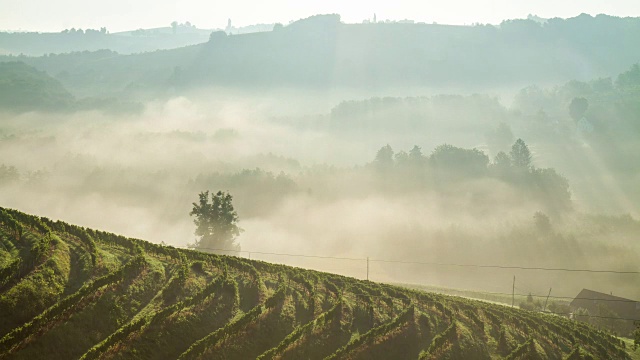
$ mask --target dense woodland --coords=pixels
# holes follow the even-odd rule
[[[212,32],[208,42],[181,48],[129,55],[85,47],[94,51],[69,52],[63,48],[41,57],[11,56],[0,57],[2,61],[22,61],[48,73],[59,80],[74,94],[104,95],[121,94],[144,96],[148,94],[170,94],[204,86],[228,86],[233,88],[294,87],[327,89],[337,87],[384,90],[390,87],[417,87],[462,88],[478,91],[488,87],[559,83],[574,80],[584,81],[619,74],[640,58],[638,39],[635,35],[640,27],[640,20],[633,18],[620,18],[603,15],[593,17],[584,14],[571,19],[549,19],[543,22],[531,19],[506,21],[499,25],[453,26],[430,24],[380,23],[372,24],[342,24],[338,15],[319,15],[277,27],[272,31],[228,36],[224,31]],[[19,34],[3,34],[7,38],[23,36]],[[116,50],[105,43],[100,49]]]
[[[169,49],[202,43],[208,40],[211,30],[198,29],[190,24],[180,24],[176,22],[170,27],[150,29],[139,29],[131,31],[118,33],[111,33],[104,27],[97,29],[83,29],[77,28],[65,29],[56,33],[20,32],[0,32],[0,55],[51,56],[63,53],[98,51],[104,49],[109,49],[121,54],[127,54],[154,51],[161,49]]]

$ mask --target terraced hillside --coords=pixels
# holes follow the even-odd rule
[[[560,317],[535,313],[477,301],[416,291],[329,274],[244,259],[173,248],[31,216],[14,210],[0,209],[0,358],[15,359],[253,359],[501,359],[579,359],[588,358],[625,359],[630,357],[621,340],[586,325]]]

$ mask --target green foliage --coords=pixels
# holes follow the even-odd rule
[[[388,144],[378,150],[374,162],[377,168],[382,171],[387,170],[392,168],[394,164],[394,152],[390,145]]]
[[[45,259],[33,267],[28,266],[22,267],[13,267],[14,275],[10,282],[5,284],[6,291],[0,295],[0,318],[5,319],[0,324],[0,335],[14,327],[21,325],[53,304],[61,298],[70,280],[69,272],[72,265],[70,259],[68,245],[54,237],[56,244],[51,250]],[[32,234],[26,234],[25,239],[29,238]],[[28,259],[28,257],[18,257],[18,259]]]
[[[618,87],[625,88],[635,88],[637,89],[640,85],[640,64],[636,63],[627,71],[619,75],[616,82]]]
[[[578,346],[576,346],[572,352],[564,359],[567,360],[595,360],[595,358],[588,353],[584,351]]]
[[[295,193],[299,190],[298,186],[291,176],[281,172],[275,174],[257,167],[256,169],[244,169],[238,172],[227,173],[213,172],[203,172],[196,177],[191,188],[195,191],[204,188],[211,188],[226,189],[231,193],[243,193],[244,197],[234,197],[234,208],[242,208],[244,216],[250,217],[269,213],[287,196]],[[272,166],[296,169],[300,168],[300,164],[294,160],[268,155],[259,157],[260,162],[266,165],[274,163]],[[233,255],[231,252],[224,255]]]
[[[449,326],[445,330],[434,337],[434,338],[426,351],[420,354],[420,359],[424,359],[428,358],[429,354],[434,353],[437,349],[441,347],[446,343],[455,342],[457,338],[457,324],[454,319]]]
[[[434,168],[447,173],[455,175],[462,175],[470,177],[482,176],[486,173],[489,162],[488,156],[481,151],[476,149],[463,149],[447,144],[437,146],[429,158],[430,163]]]
[[[368,332],[351,340],[348,344],[340,348],[326,359],[339,359],[344,357],[353,349],[373,340],[379,336],[387,333],[401,324],[414,319],[415,313],[415,306],[410,306],[394,319],[386,323],[372,329]]]
[[[298,340],[306,333],[313,330],[317,326],[324,324],[327,321],[334,318],[339,315],[344,305],[343,299],[340,299],[334,306],[327,311],[321,314],[312,321],[303,326],[299,326],[284,339],[275,347],[267,351],[257,358],[260,359],[270,359],[279,354],[288,347]]]
[[[0,269],[0,289],[12,282],[15,282],[45,260],[50,254],[51,247],[58,240],[52,237],[50,228],[38,218],[27,216],[23,214],[0,209],[0,223],[14,236],[16,243],[21,243],[28,248],[28,252],[15,259],[8,265]],[[23,239],[23,234],[27,225],[42,233],[33,233]]]
[[[517,139],[515,143],[511,146],[510,156],[513,165],[518,169],[528,170],[532,166],[531,161],[531,155],[530,151],[525,143],[522,139]]]
[[[549,234],[553,230],[552,227],[550,220],[548,216],[542,212],[537,211],[534,215],[534,223],[536,228],[540,233],[545,234]]]
[[[211,195],[211,203],[209,199],[209,191],[199,193],[199,203],[193,203],[193,208],[189,215],[195,216],[194,222],[196,226],[195,233],[199,238],[194,245],[195,248],[212,251],[221,250],[239,250],[239,245],[235,244],[235,239],[243,230],[237,225],[238,219],[237,213],[234,209],[232,202],[232,197],[229,193],[225,193],[221,191]]]
[[[63,224],[59,224],[65,229],[63,230],[78,237],[81,241],[81,242],[87,246],[91,259],[93,265],[96,265],[97,257],[97,249],[95,241],[89,233],[83,228],[75,226],[64,226]]]
[[[183,359],[210,356],[213,348],[225,354],[232,347],[234,356],[251,353],[251,358],[302,357],[317,351],[331,358],[342,358],[357,354],[369,354],[384,347],[402,343],[423,357],[485,359],[498,356],[513,358],[536,358],[543,354],[555,358],[590,358],[585,354],[595,354],[595,358],[627,359],[627,351],[618,339],[591,326],[565,318],[448,296],[422,292],[330,274],[256,261],[158,245],[23,214],[13,210],[1,209],[3,234],[9,234],[9,216],[24,228],[19,244],[28,252],[44,238],[49,244],[49,254],[36,269],[29,267],[26,279],[48,276],[49,272],[64,273],[64,259],[69,259],[70,245],[90,251],[93,242],[98,254],[92,275],[78,290],[67,296],[52,297],[53,304],[21,325],[8,328],[0,339],[0,357],[37,358],[49,355],[49,349],[57,348],[70,357],[93,359],[105,356],[119,358],[146,358],[167,355],[168,348]],[[116,253],[125,265],[101,277],[110,252]],[[19,285],[7,282],[8,292],[23,291]],[[62,289],[67,278],[58,276]],[[523,344],[523,333],[530,338]],[[361,321],[369,315],[371,322]],[[78,333],[87,334],[80,339]]]
[[[167,85],[165,81],[176,67],[183,69],[177,82],[185,87],[201,85],[289,86],[316,87],[367,87],[374,83],[379,87],[436,87],[447,84],[500,86],[536,82],[553,82],[585,77],[585,69],[600,69],[599,73],[612,73],[627,64],[637,61],[640,54],[634,47],[635,35],[640,27],[637,19],[599,15],[595,17],[584,14],[570,19],[547,19],[544,26],[531,19],[505,21],[498,26],[482,25],[461,29],[429,24],[343,24],[336,15],[313,17],[298,21],[270,32],[224,37],[217,33],[209,43],[210,31],[180,31],[189,28],[180,24],[155,32],[135,31],[123,36],[95,31],[70,30],[59,34],[15,33],[1,33],[2,41],[11,53],[39,54],[60,53],[26,60],[51,74],[65,73],[79,89],[104,85],[103,93],[125,88],[135,78],[140,82],[155,77],[163,80],[150,81],[156,89]],[[549,56],[549,54],[560,54],[567,49],[582,56],[583,68],[562,56]],[[338,62],[331,61],[335,48],[342,45],[352,61]],[[634,74],[618,79],[620,85],[634,84]],[[395,40],[373,44],[370,39],[376,37]],[[418,51],[405,44],[429,44]],[[292,66],[290,59],[298,59],[304,67]],[[433,61],[443,54],[448,54],[447,61]],[[171,48],[177,49],[153,52],[157,48]],[[130,51],[140,54],[134,55],[122,54]],[[99,81],[111,76],[110,82]],[[233,61],[241,57],[245,60],[241,62]],[[389,66],[397,62],[404,66]],[[481,43],[487,46],[468,46]]]
[[[236,295],[238,291],[235,282],[222,278],[218,278],[211,282],[200,292],[189,298],[165,308],[146,317],[141,317],[124,325],[100,343],[93,347],[82,356],[83,360],[99,358],[101,354],[108,350],[112,346],[124,340],[128,336],[146,327],[158,324],[170,315],[180,311],[182,309],[200,305],[213,297],[217,292],[230,291]],[[237,302],[234,308],[237,309]]]
[[[133,272],[139,271],[146,263],[143,257],[138,257],[129,262],[128,264],[118,270],[97,279],[90,283],[85,285],[75,293],[61,300],[26,324],[13,330],[0,339],[0,352],[8,351],[14,345],[18,343],[34,333],[47,324],[52,322],[79,305],[83,298],[92,293],[105,286],[110,285],[131,276]]]
[[[134,332],[139,330],[148,323],[146,318],[141,318],[136,321],[131,322],[124,326],[119,329],[104,340],[99,344],[93,347],[88,351],[80,358],[81,360],[98,359],[103,351],[107,349],[111,346],[124,339],[129,335]]]
[[[0,62],[0,108],[19,111],[40,110],[68,110],[72,104],[74,99],[57,80],[53,79],[44,72],[38,70],[21,62]]]
[[[20,241],[23,231],[23,227],[21,223],[16,220],[9,214],[5,210],[0,210],[0,223],[4,226],[8,228],[10,232],[14,235],[16,241]]]
[[[543,306],[542,302],[538,299],[534,300],[531,294],[529,294],[525,302],[521,302],[519,305],[520,308],[523,309],[531,311],[541,311],[543,307]]]
[[[560,303],[556,301],[550,301],[549,305],[548,306],[548,310],[551,312],[559,315],[568,317],[570,313],[570,306],[567,304]]]
[[[16,167],[14,166],[7,166],[3,164],[1,165],[0,166],[0,186],[6,184],[14,183],[20,180],[20,175]]]
[[[589,106],[588,100],[582,97],[575,97],[571,102],[569,106],[569,112],[572,118],[576,121],[581,120],[587,110]]]
[[[507,356],[509,354],[513,351],[513,347],[511,343],[510,339],[507,334],[507,329],[502,325],[501,324],[500,328],[497,347],[499,354],[503,356]]]
[[[4,267],[0,269],[0,288],[1,288],[12,280],[18,277],[21,272],[23,259],[18,257],[10,263]]]
[[[537,353],[535,340],[531,338],[519,346],[504,359],[509,360],[517,359],[522,357],[526,357],[528,359],[538,359],[542,360],[542,357]]]
[[[553,169],[535,169],[532,173],[534,184],[534,193],[548,200],[549,208],[552,211],[564,211],[571,208],[571,196],[567,179],[560,175]]]
[[[204,261],[199,260],[191,263],[191,268],[196,271],[201,272],[203,272],[204,271],[205,263]]]
[[[257,306],[242,316],[224,327],[212,333],[206,337],[196,342],[186,351],[180,355],[179,359],[190,359],[197,358],[205,352],[207,348],[216,344],[221,339],[227,337],[239,329],[254,321],[267,309],[274,307],[278,301],[282,301],[284,297],[286,289],[285,287],[281,287],[274,295],[266,300],[263,308],[262,304]]]

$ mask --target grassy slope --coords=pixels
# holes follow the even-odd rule
[[[0,309],[3,321],[0,327],[0,358],[31,359],[59,358],[158,359],[241,358],[284,359],[310,358],[361,359],[411,358],[438,359],[519,359],[540,358],[563,359],[580,354],[589,354],[596,358],[631,358],[630,346],[605,333],[560,317],[544,315],[473,300],[373,283],[340,276],[267,263],[172,248],[30,216],[8,209],[0,209],[1,265]],[[15,271],[5,268],[17,258],[25,259]]]

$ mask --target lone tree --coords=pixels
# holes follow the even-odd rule
[[[585,114],[588,109],[589,105],[588,100],[582,97],[577,97],[572,100],[569,106],[569,111],[570,115],[575,121],[579,121]]]
[[[512,161],[513,167],[514,165],[516,168],[528,170],[532,167],[531,160],[531,154],[528,147],[523,140],[519,138],[512,146],[510,154]]]
[[[195,216],[194,222],[196,226],[195,235],[199,237],[193,245],[194,248],[212,251],[219,250],[225,250],[240,251],[240,246],[234,242],[236,238],[243,230],[237,224],[238,220],[238,216],[232,205],[232,196],[227,192],[218,191],[217,193],[211,195],[211,201],[209,201],[209,191],[199,193],[199,203],[193,203],[193,208],[189,215]]]
[[[375,165],[378,169],[385,170],[391,169],[394,165],[394,152],[391,146],[388,144],[378,150],[374,162]]]

